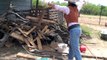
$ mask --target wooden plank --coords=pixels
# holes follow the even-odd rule
[[[17,57],[22,58],[26,58],[28,60],[55,60],[50,58],[45,59],[41,59],[44,57],[35,56],[30,54],[18,52],[20,53],[16,54]],[[46,57],[45,56],[45,58],[46,58]]]
[[[47,25],[42,29],[42,33],[46,31],[45,30],[49,27]]]
[[[42,39],[42,37],[40,33],[38,31],[37,33],[39,38]]]
[[[34,43],[32,35],[30,35],[30,38],[28,40],[30,43],[32,47],[33,48],[37,48],[36,44]]]
[[[35,25],[33,28],[28,31],[27,32],[22,30],[23,29],[17,28],[26,38],[28,34],[29,35],[36,27]]]
[[[26,36],[25,32],[21,29],[20,28],[16,28],[25,36]]]
[[[47,29],[44,33],[45,34],[49,32],[51,30]]]
[[[40,39],[42,39],[42,37],[40,33],[38,32],[37,31],[38,36],[36,38],[37,43],[39,51],[40,50],[42,50],[42,44]]]
[[[36,38],[37,42],[38,48],[40,50],[44,49],[42,47],[41,41],[39,37]]]
[[[31,37],[27,36],[37,27],[35,26],[27,32],[24,31],[19,28],[18,29],[24,36],[25,37],[24,40],[28,47],[31,48],[36,48],[36,46],[34,42],[32,37],[30,36]]]
[[[24,33],[27,35],[28,35],[33,31],[35,31],[33,30],[37,27],[35,26],[27,32]]]
[[[29,16],[26,17],[26,18],[31,20],[32,21],[37,23],[38,22],[39,22],[38,18]],[[44,19],[43,18],[42,23],[51,23],[56,24],[56,22],[55,21],[51,21],[46,19]]]
[[[10,36],[15,38],[21,41],[26,43],[28,47],[32,47],[30,44],[30,43],[27,38],[27,37],[22,36],[24,35],[20,35],[14,32],[13,31],[10,35]]]
[[[15,38],[19,40],[24,42],[24,39],[26,38],[22,37],[24,36],[16,33],[17,32],[12,32],[10,35],[10,36]]]
[[[26,37],[24,40],[24,41],[27,45],[27,46],[31,48],[32,46],[31,47],[30,43]]]
[[[50,34],[54,32],[56,30],[50,30],[50,31],[45,34]]]
[[[34,56],[29,54],[22,53],[18,53],[16,56],[18,57],[30,59],[34,59],[35,60],[37,57],[38,59],[38,56]]]
[[[40,31],[39,31],[43,39],[44,37],[45,39],[44,32]]]

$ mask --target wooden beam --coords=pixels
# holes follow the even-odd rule
[[[27,16],[26,18],[31,20],[29,21],[38,22],[39,22],[38,18],[36,17]],[[54,21],[48,20],[46,19],[44,19],[40,22],[42,23],[49,23],[58,24]]]
[[[51,30],[47,29],[44,33],[45,34],[49,32]]]
[[[38,56],[34,56],[29,54],[22,53],[18,53],[16,56],[18,57],[30,59],[34,59],[35,60],[36,58],[40,58]]]
[[[51,35],[49,34],[54,33],[55,30],[48,30],[44,32],[44,35]]]
[[[29,35],[36,27],[35,25],[33,28],[28,31],[27,32],[22,30],[23,29],[17,28],[26,38],[28,34]]]
[[[34,27],[27,32],[24,33],[27,35],[28,35],[33,31],[35,31],[33,30],[37,27],[36,26],[32,26]]]
[[[37,33],[39,38],[42,39],[43,38],[41,34],[38,32]]]
[[[36,38],[37,42],[38,48],[40,50],[44,49],[42,47],[41,41],[39,37]]]
[[[45,33],[39,30],[40,35],[41,33],[42,38],[45,38],[44,34]]]
[[[10,35],[10,36],[15,38],[19,40],[24,42],[24,39],[26,38],[22,37],[24,36],[16,33],[17,32],[12,32]]]
[[[36,44],[34,43],[32,35],[31,34],[29,38],[28,39],[28,40],[30,43],[32,47],[33,48],[37,48]]]
[[[34,43],[30,42],[32,41],[29,42],[27,37],[25,37],[22,35],[15,33],[17,32],[12,32],[10,35],[10,36],[19,40],[26,43],[28,47],[33,48],[35,47],[31,46],[31,44],[35,46]]]
[[[19,52],[16,56],[20,58],[25,58],[31,60],[41,60],[42,57],[36,56],[30,54],[24,53]],[[50,58],[49,58],[46,60],[54,60]],[[47,59],[42,59],[45,60]]]
[[[33,47],[31,46],[30,43],[26,37],[24,40],[24,41],[30,49],[31,48]]]
[[[47,25],[42,29],[42,33],[45,32],[48,27]]]

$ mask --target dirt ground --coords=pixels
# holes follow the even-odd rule
[[[87,40],[82,41],[86,44],[87,48],[87,49],[85,53],[82,53],[82,55],[86,55],[100,57],[107,57],[107,41],[102,40],[98,37],[101,35],[93,35],[92,37],[94,38]],[[27,53],[27,51],[26,50],[21,47],[23,46],[17,45],[12,45],[12,46],[8,48],[9,47],[6,47],[0,48],[0,60],[24,60],[26,59],[22,59],[16,58],[16,54],[19,52],[23,52]],[[82,25],[89,26],[91,28],[95,30],[95,33],[97,31],[101,31],[101,29],[107,29],[107,27],[104,26],[105,22],[107,22],[105,17],[104,19],[103,17],[103,19],[100,24],[99,26],[99,18],[97,17],[89,17],[82,15],[81,16],[79,19],[79,21]],[[91,59],[85,58],[82,59],[85,60],[105,60],[103,59],[95,59],[91,58],[93,59],[89,58]],[[67,60],[66,58],[65,60]]]
[[[101,40],[100,38],[100,34],[96,35],[93,34],[92,37],[93,38],[88,40],[82,41],[86,44],[87,48],[87,51],[84,53],[81,54],[91,56],[100,57],[107,57],[107,53],[106,55],[107,51],[107,47],[106,49],[107,45],[107,41]],[[95,17],[90,16],[86,17],[88,16],[81,15],[81,18],[80,16],[79,20],[82,26],[83,25],[87,26],[95,30],[94,33],[100,32],[102,29],[107,29],[107,27],[105,27],[105,23],[107,23],[107,17],[102,17],[102,20],[101,20],[99,25],[99,17],[97,16],[98,17],[93,16]],[[84,60],[103,60],[105,59],[85,59],[87,58],[83,59]],[[106,58],[105,60],[106,60],[107,60]]]

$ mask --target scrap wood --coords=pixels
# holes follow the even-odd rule
[[[22,35],[20,35],[14,32],[13,32],[9,35],[11,36],[18,39],[19,40],[26,43],[28,47],[32,48],[36,48],[36,45],[31,37],[25,37]]]
[[[33,59],[40,58],[38,56],[34,56],[29,54],[21,53],[19,53],[15,56],[20,57],[29,59]]]
[[[41,41],[39,37],[36,38],[37,42],[38,48],[40,50],[44,49],[42,47]]]
[[[43,57],[36,56],[29,54],[19,52],[16,56],[20,58],[24,58],[29,59],[36,60],[40,59],[38,60],[53,60],[53,59],[46,57],[47,58]]]
[[[35,25],[34,27],[27,32],[24,31],[19,28],[17,29],[24,35],[25,39],[24,40],[28,47],[35,48],[36,48],[36,45],[33,40],[33,37],[32,36],[28,37],[30,36],[26,36],[31,33],[36,27]]]
[[[29,38],[28,36],[28,40],[33,48],[37,48],[36,44],[34,43],[32,35],[31,34]]]
[[[43,38],[47,38],[44,36],[46,30],[48,30],[48,25],[46,25],[42,30],[41,32],[39,29],[39,31],[43,37]]]
[[[26,37],[24,40],[24,41],[27,45],[28,47],[32,47],[30,44],[30,43],[27,39]]]
[[[42,38],[45,38],[44,34],[45,33],[39,30],[40,35],[41,33]]]
[[[32,21],[36,23],[37,22],[39,22],[38,18],[36,17],[27,16],[26,18],[31,20],[29,21]],[[46,19],[44,19],[40,22],[42,23],[49,23],[58,24],[54,21],[48,20]]]
[[[42,29],[42,33],[45,32],[48,27],[48,25],[47,25]]]
[[[42,39],[43,38],[41,34],[38,32],[37,33],[39,38]]]
[[[36,48],[36,47],[35,43],[30,39],[32,38],[27,37],[29,38],[25,37],[24,40],[25,43],[27,44],[28,48]]]
[[[35,26],[27,32],[26,31],[26,35],[28,35],[33,31],[35,31],[33,30],[37,27]]]
[[[49,32],[50,30],[51,29],[47,29],[44,33],[45,34]]]
[[[21,35],[16,33],[17,32],[12,32],[10,35],[10,36],[15,38],[23,42],[24,42],[24,38],[25,40],[24,36]]]
[[[36,40],[37,41],[38,49],[41,50],[42,50],[42,44],[40,39],[42,39],[42,37],[40,33],[38,32],[37,33],[38,35],[35,40],[34,38],[34,42]]]
[[[48,35],[54,32],[56,30],[51,30],[49,31],[45,34],[49,34]]]
[[[29,35],[36,27],[35,25],[34,27],[30,29],[30,30],[26,32],[21,29],[22,28],[17,28],[26,38],[28,34]]]

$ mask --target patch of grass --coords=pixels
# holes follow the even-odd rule
[[[91,36],[92,32],[93,29],[84,25],[81,25],[82,30],[83,34],[88,35],[86,36]]]

